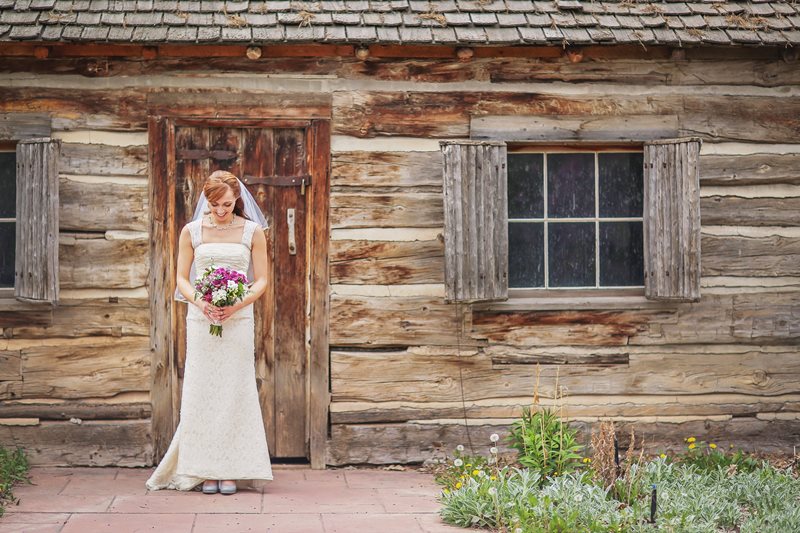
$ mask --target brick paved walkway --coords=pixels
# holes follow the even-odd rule
[[[466,531],[445,525],[438,516],[437,488],[430,475],[412,471],[392,472],[380,470],[337,470],[313,471],[309,469],[276,466],[275,480],[260,491],[240,491],[233,496],[205,495],[199,492],[182,493],[174,491],[148,492],[143,485],[153,469],[99,468],[33,468],[31,472],[32,485],[21,485],[14,489],[20,505],[9,505],[5,516],[0,519],[0,533],[134,533],[152,532],[175,533],[372,533],[441,533]]]

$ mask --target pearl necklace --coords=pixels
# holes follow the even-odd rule
[[[209,215],[209,224],[214,228],[218,230],[227,230],[232,227],[236,219],[235,213],[231,220],[231,222],[226,225],[222,226],[215,223],[212,215]]]

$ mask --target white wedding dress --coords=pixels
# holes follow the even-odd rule
[[[190,490],[206,480],[236,480],[239,487],[257,487],[265,480],[272,480],[272,474],[266,438],[256,385],[254,358],[254,322],[252,305],[242,309],[223,323],[223,337],[209,334],[210,323],[197,306],[189,305],[186,320],[186,359],[179,424],[166,454],[146,484],[149,490],[169,489]],[[241,243],[202,243],[201,219],[188,224],[194,250],[196,271],[199,275],[209,266],[222,266],[244,272],[248,271],[253,233],[260,226],[246,219]]]

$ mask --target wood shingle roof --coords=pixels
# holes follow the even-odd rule
[[[800,3],[795,0],[771,1],[756,0],[744,1],[712,0],[643,2],[632,0],[607,1],[551,0],[375,0],[337,1],[133,0],[0,0],[0,41],[79,42],[104,42],[150,44],[174,43],[237,44],[311,43],[493,45],[558,45],[627,44],[687,46],[763,45],[791,46],[800,44]]]

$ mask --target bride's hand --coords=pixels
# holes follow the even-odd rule
[[[221,323],[223,323],[238,311],[241,307],[237,304],[234,305],[216,308],[217,310],[217,320]]]
[[[209,320],[213,322],[219,320],[218,316],[221,309],[206,301],[201,301],[198,305],[201,310],[202,314]]]

